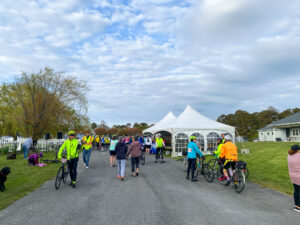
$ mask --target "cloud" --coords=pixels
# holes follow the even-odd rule
[[[224,113],[232,113],[238,109],[258,111],[272,105],[280,109],[297,107],[296,98],[300,83],[299,68],[300,3],[295,0],[290,1],[252,0],[187,0],[183,1],[167,0],[134,0],[126,2],[109,0],[101,1],[68,0],[64,1],[55,0],[15,1],[3,0],[0,6],[0,81],[10,80],[22,71],[33,72],[47,66],[88,81],[91,90],[88,95],[89,105],[89,115],[92,121],[99,122],[103,119],[110,124],[140,121],[153,122],[159,120],[171,110],[179,114],[188,103],[205,115],[213,119]]]

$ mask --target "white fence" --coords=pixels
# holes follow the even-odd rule
[[[51,139],[47,140],[43,139],[39,139],[37,142],[37,146],[40,151],[53,150],[54,150],[55,147],[60,146],[64,143],[65,139]],[[26,139],[27,138],[19,138],[18,136],[17,140],[13,140],[13,138],[4,138],[0,139],[0,147],[10,146],[9,147],[9,152],[12,152],[15,148],[17,151],[21,151],[22,150],[22,146]]]

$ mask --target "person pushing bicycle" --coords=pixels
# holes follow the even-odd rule
[[[159,162],[158,161],[159,152],[160,154],[161,152],[162,161],[163,163],[166,162],[162,159],[164,159],[163,154],[163,148],[165,148],[165,144],[163,138],[162,139],[161,134],[157,134],[156,143],[156,158],[155,163]]]
[[[194,182],[198,181],[198,179],[194,178],[194,174],[196,167],[196,162],[197,154],[201,156],[200,157],[204,158],[204,156],[202,152],[199,149],[195,141],[197,139],[195,136],[191,136],[190,138],[190,142],[188,143],[187,150],[188,166],[187,170],[187,174],[186,179],[189,179],[190,172],[191,170],[191,177],[192,177],[191,181]]]
[[[79,141],[75,138],[75,134],[77,134],[73,131],[71,131],[68,133],[69,137],[63,144],[60,148],[59,152],[58,153],[58,157],[59,161],[62,157],[62,154],[65,149],[67,153],[67,160],[68,166],[70,173],[71,180],[70,184],[74,189],[76,186],[77,171],[78,157],[78,148]]]
[[[225,177],[227,181],[226,185],[229,185],[231,181],[230,180],[228,172],[229,168],[230,168],[233,170],[235,170],[235,165],[238,160],[237,147],[234,143],[231,142],[231,138],[229,135],[225,135],[225,143],[222,145],[221,150],[220,159],[225,159],[223,172]],[[232,171],[229,171],[229,172],[232,177]]]

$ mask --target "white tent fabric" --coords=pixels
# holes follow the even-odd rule
[[[169,123],[167,126],[163,127],[163,129],[172,131],[172,133],[176,133],[180,131],[187,131],[200,130],[198,129],[205,130],[212,130],[210,129],[219,130],[223,130],[229,132],[233,134],[235,133],[235,128],[231,126],[226,125],[210,119],[204,116],[196,111],[190,106],[188,105],[184,111],[177,118],[173,123]]]
[[[169,129],[165,129],[168,125],[174,122],[176,118],[172,112],[169,112],[164,118],[153,126],[143,131],[143,133],[151,133],[153,134],[159,131],[170,131],[168,132],[172,131]]]

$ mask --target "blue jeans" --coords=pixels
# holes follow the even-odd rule
[[[125,172],[126,160],[127,159],[121,159],[119,160],[118,158],[117,162],[118,166],[118,175],[122,177],[124,177]]]
[[[23,151],[24,159],[27,159],[29,150],[30,149],[26,146],[22,146]]]
[[[83,160],[86,166],[89,166],[89,161],[91,153],[91,149],[89,150],[87,150],[83,149],[83,154],[82,152]]]

